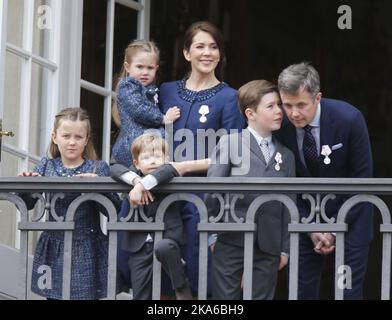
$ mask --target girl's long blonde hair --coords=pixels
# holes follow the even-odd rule
[[[60,121],[62,120],[79,121],[86,122],[87,140],[87,144],[82,155],[84,159],[97,160],[98,158],[94,146],[92,139],[91,132],[91,126],[90,119],[87,113],[84,109],[78,108],[67,108],[62,110],[56,114],[54,123],[53,128],[53,132],[55,135],[60,125]],[[49,147],[49,156],[53,158],[57,158],[61,156],[58,146],[54,143],[52,138]]]

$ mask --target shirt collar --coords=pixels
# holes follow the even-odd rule
[[[316,113],[313,119],[309,124],[310,126],[315,127],[320,127],[320,121],[321,111],[321,107],[320,102],[317,107]]]
[[[270,144],[272,143],[272,135],[268,136],[264,138],[258,133],[255,130],[248,126],[247,128],[252,134],[255,138],[258,144],[259,145],[260,145],[262,140],[264,139],[265,140]]]

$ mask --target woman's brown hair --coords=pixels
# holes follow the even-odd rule
[[[202,31],[208,33],[214,40],[219,50],[220,54],[220,60],[217,66],[216,71],[216,75],[219,80],[223,81],[224,70],[226,63],[224,44],[222,33],[220,31],[216,26],[211,23],[207,21],[199,21],[190,25],[186,31],[184,37],[184,44],[183,49],[188,52],[190,51],[190,48],[193,42],[193,39],[198,32]]]

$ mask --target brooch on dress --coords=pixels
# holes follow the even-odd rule
[[[209,112],[209,106],[207,105],[201,105],[199,109],[198,113],[202,115],[201,116],[199,120],[201,123],[205,123],[207,121],[207,117],[206,116]]]
[[[158,95],[159,89],[157,88],[150,88],[146,90],[146,95],[148,99],[156,104],[158,104],[159,100],[159,96]]]

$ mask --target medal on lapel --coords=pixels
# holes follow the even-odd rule
[[[282,157],[281,153],[277,152],[275,158],[276,163],[274,168],[275,168],[276,171],[280,171],[280,165],[282,162]]]
[[[331,158],[330,160],[329,156],[332,152],[330,147],[327,145],[323,145],[321,151],[321,156],[322,154],[325,158],[324,159],[324,164],[328,165],[329,164],[331,163]]]
[[[205,123],[207,121],[207,117],[205,116],[209,113],[209,109],[208,105],[201,105],[199,109],[198,113],[202,115],[201,116],[199,120],[201,123]]]

